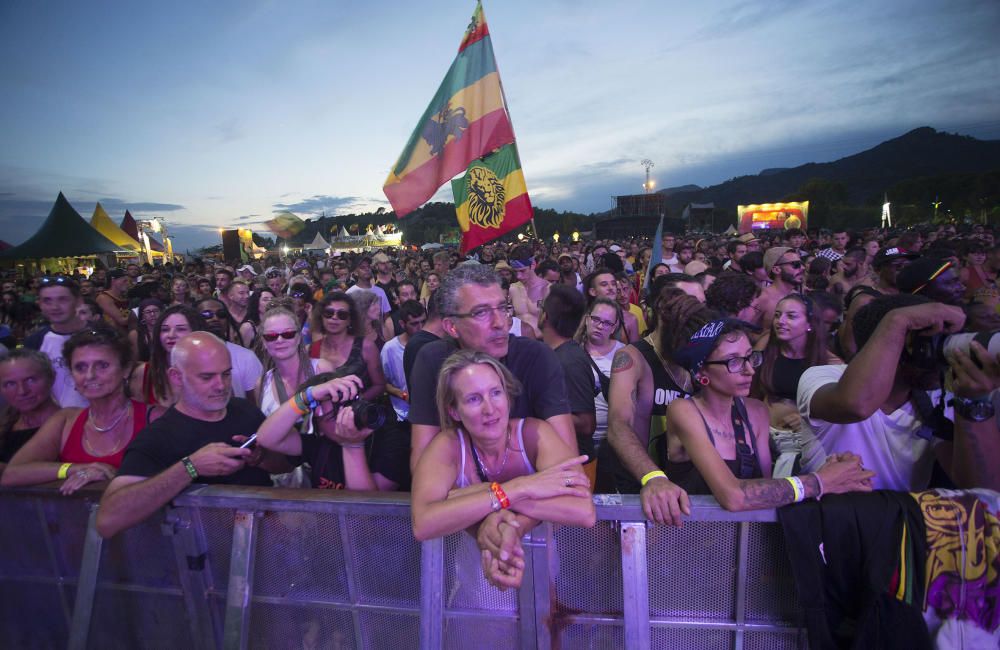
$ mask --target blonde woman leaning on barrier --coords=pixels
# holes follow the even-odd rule
[[[499,588],[520,586],[523,569],[519,537],[540,520],[588,527],[593,526],[596,517],[587,479],[580,468],[587,456],[576,456],[545,421],[532,418],[511,420],[509,411],[517,390],[516,380],[500,362],[483,353],[461,350],[448,357],[438,376],[437,403],[442,430],[426,448],[417,465],[412,488],[413,533],[419,541],[444,536],[478,524],[491,515],[503,518],[494,525],[504,539],[505,554],[502,559],[489,550],[482,550],[483,569],[488,580]]]

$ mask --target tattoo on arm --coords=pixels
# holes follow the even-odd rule
[[[794,492],[789,482],[783,479],[752,479],[740,481],[740,487],[744,496],[744,504],[747,509],[760,508],[774,508],[794,502]]]
[[[623,349],[616,352],[612,362],[611,373],[622,372],[631,369],[634,365],[632,357]]]

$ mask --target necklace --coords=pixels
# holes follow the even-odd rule
[[[470,445],[473,451],[473,455],[481,470],[486,480],[483,482],[492,482],[491,475],[477,450],[470,434]],[[500,476],[505,468],[508,459],[510,448],[510,426],[509,424],[505,444],[505,450],[502,462],[500,467],[497,471],[496,476]]]
[[[94,430],[103,433],[109,431],[119,424],[131,406],[130,402],[127,402],[120,414],[114,419],[112,423],[107,426],[102,428],[97,424],[93,409],[90,409],[88,415],[88,422]]]
[[[127,443],[129,436],[123,436],[118,433],[111,435],[112,444],[108,450],[101,450],[94,446],[89,439],[86,429],[82,438],[84,450],[90,455],[96,458],[104,458],[112,455],[118,452]],[[131,403],[129,403],[113,425],[106,429],[98,429],[91,420],[90,416],[88,416],[88,423],[97,431],[103,433],[111,430],[121,421],[125,413],[131,412]]]

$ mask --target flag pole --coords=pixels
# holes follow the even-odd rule
[[[518,167],[523,170],[518,147],[516,145],[516,137],[511,116],[502,78],[499,69],[499,65],[494,54],[494,66],[496,70],[498,82],[504,107],[510,127],[511,133],[514,137],[515,148],[514,146],[515,157]],[[535,240],[539,239],[538,233],[534,217],[534,209],[532,206],[532,216],[530,220],[531,227]],[[476,5],[482,5],[481,0],[479,0]],[[492,38],[490,38],[491,45],[492,50]],[[493,35],[491,31],[490,37]]]

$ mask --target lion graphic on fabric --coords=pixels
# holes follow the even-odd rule
[[[469,206],[469,218],[471,222],[483,228],[499,228],[504,216],[505,200],[505,191],[504,187],[493,171],[485,167],[474,167],[469,170],[466,178]]]

